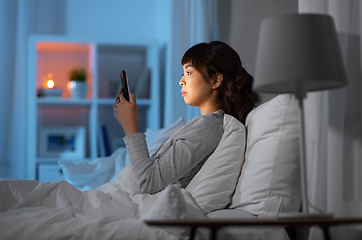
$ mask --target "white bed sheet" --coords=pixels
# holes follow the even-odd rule
[[[183,191],[176,185],[171,185],[152,199],[144,198],[150,208],[141,215],[138,206],[128,193],[120,188],[119,185],[113,183],[108,186],[103,186],[103,191],[98,189],[83,192],[71,185],[67,181],[43,183],[38,181],[2,180],[0,184],[1,197],[0,208],[0,225],[1,239],[100,239],[104,240],[111,239],[183,239],[188,233],[183,229],[178,229],[174,231],[165,230],[161,228],[149,227],[143,223],[143,218],[150,218],[163,219],[168,218],[177,219],[199,217],[204,217],[202,211],[195,211],[195,207],[186,202]],[[159,208],[166,209],[168,204],[169,211],[163,211]]]
[[[85,239],[89,240],[96,239],[108,240],[113,239],[188,239],[188,228],[149,227],[142,220],[147,219],[201,219],[206,217],[189,192],[176,184],[170,185],[162,191],[154,195],[142,194],[135,183],[135,179],[132,176],[130,167],[125,167],[117,176],[117,180],[90,191],[81,191],[65,181],[44,183],[36,181],[12,180],[0,180],[0,225],[1,239]],[[236,232],[222,231],[222,235],[227,236],[231,239],[277,239],[286,240],[283,228],[259,228],[257,229],[240,229]],[[206,239],[208,232],[201,229],[196,239]]]

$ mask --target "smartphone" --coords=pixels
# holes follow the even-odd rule
[[[125,71],[126,70],[123,70],[120,75],[122,87],[123,94],[126,100],[129,101],[129,91],[128,82],[127,75]]]

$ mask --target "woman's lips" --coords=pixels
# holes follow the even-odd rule
[[[184,95],[188,92],[182,91],[181,91],[182,97],[184,97]]]

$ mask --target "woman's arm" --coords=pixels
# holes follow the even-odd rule
[[[184,188],[201,167],[204,162],[214,151],[218,145],[223,133],[223,114],[217,113],[211,113],[193,119],[185,125],[182,129],[172,136],[156,154],[156,158],[152,162],[150,159],[144,134],[138,133],[129,135],[124,138],[129,155],[130,162],[132,170],[135,175],[142,192],[147,193],[155,193],[163,189],[169,184],[179,180]]]

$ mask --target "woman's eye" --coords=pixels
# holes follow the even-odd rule
[[[192,74],[190,72],[186,72],[181,75],[183,76]]]

